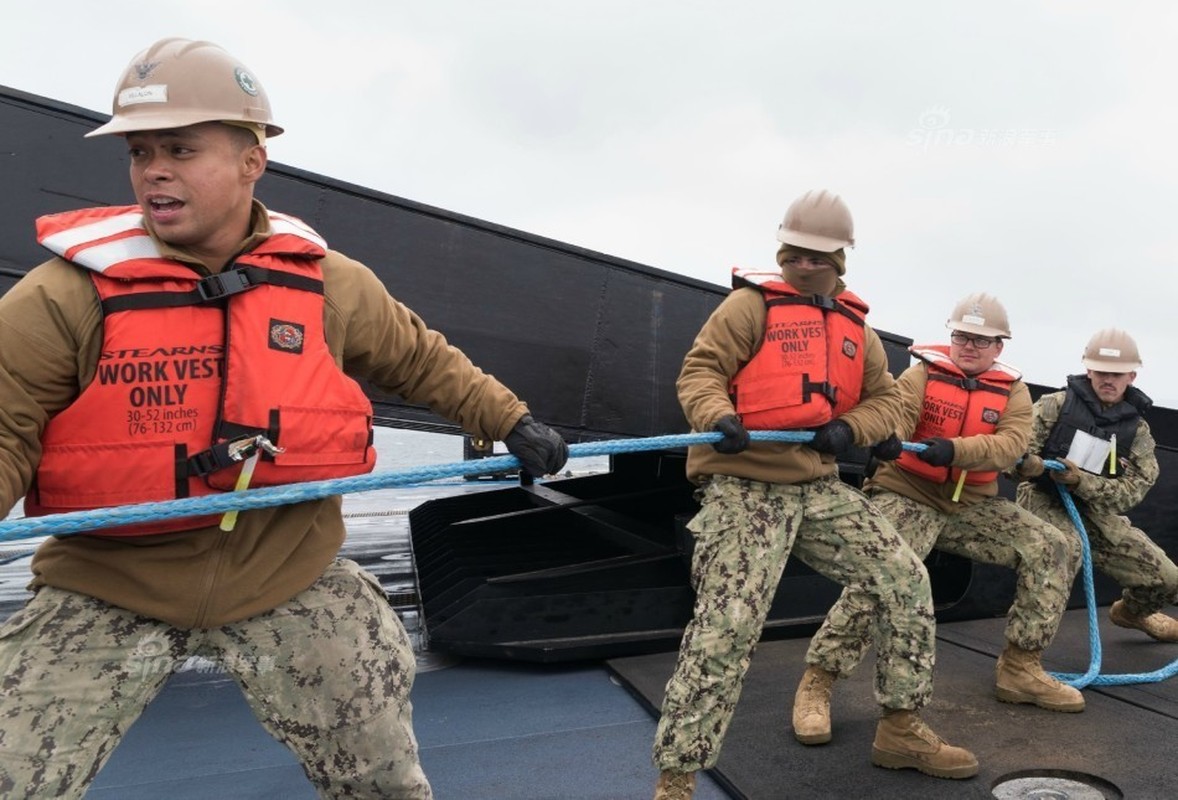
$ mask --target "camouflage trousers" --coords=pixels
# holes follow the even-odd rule
[[[1178,567],[1146,533],[1132,525],[1126,516],[1111,514],[1094,514],[1086,512],[1082,503],[1078,503],[1081,519],[1088,537],[1093,567],[1115,579],[1123,589],[1122,596],[1127,610],[1136,615],[1150,615],[1178,601]],[[1041,490],[1027,482],[1019,485],[1017,500],[1019,505],[1062,530],[1073,531],[1074,525],[1058,496]]]
[[[887,708],[916,709],[926,704],[930,695],[934,652],[934,623],[928,574],[921,560],[859,491],[832,476],[797,485],[777,485],[722,476],[712,480],[704,489],[701,510],[687,526],[696,536],[691,577],[696,593],[694,614],[684,633],[676,667],[668,683],[654,745],[654,762],[659,768],[689,771],[714,766],[738,700],[747,668],[791,550],[817,572],[845,586],[853,586],[875,602],[872,615],[879,652],[875,686],[877,700]]]
[[[316,583],[273,611],[215,629],[180,629],[112,606],[88,596],[49,587],[43,588],[0,628],[0,796],[7,798],[80,797],[121,738],[179,664],[196,654],[208,658],[234,677],[262,725],[294,752],[322,798],[431,798],[431,790],[421,768],[412,727],[409,695],[416,669],[411,643],[377,581],[352,561],[336,560]]]
[[[871,500],[922,559],[935,548],[976,561],[1008,567],[1016,571],[1016,589],[1005,632],[1007,640],[1026,650],[1045,650],[1058,631],[1081,555],[1078,538],[1047,523],[1002,497],[989,498],[950,514],[894,492],[880,490],[870,494]],[[806,661],[845,678],[852,673],[873,643],[870,627],[871,599],[856,589],[846,589],[812,640]]]

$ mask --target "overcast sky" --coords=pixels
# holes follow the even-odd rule
[[[271,160],[718,284],[726,284],[731,266],[772,266],[776,228],[791,200],[810,188],[828,188],[843,196],[855,217],[857,246],[848,253],[848,285],[872,305],[872,325],[926,342],[945,342],[944,322],[957,299],[975,290],[995,294],[1008,308],[1014,335],[1003,356],[1034,382],[1055,385],[1080,367],[1080,352],[1095,329],[1121,326],[1137,338],[1145,363],[1137,383],[1160,404],[1178,408],[1178,357],[1173,348],[1178,249],[1175,135],[1178,131],[1178,5],[1165,2],[842,2],[642,0],[479,0],[416,2],[393,0],[204,0],[186,3],[60,0],[54,3],[6,2],[0,37],[0,84],[107,113],[118,76],[134,54],[160,37],[180,36],[217,42],[250,66],[270,95],[276,119],[288,132],[270,143]]]

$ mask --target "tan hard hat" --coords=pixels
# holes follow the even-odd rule
[[[1093,335],[1083,352],[1082,363],[1086,368],[1099,372],[1122,373],[1137,371],[1142,365],[1136,342],[1129,334],[1119,329],[1107,328],[1099,331]]]
[[[816,251],[829,253],[854,245],[853,222],[849,209],[839,196],[824,190],[813,190],[805,193],[790,205],[777,231],[777,240],[788,245]]]
[[[986,336],[1011,338],[1007,313],[1002,304],[993,296],[983,293],[973,293],[958,301],[945,325],[948,329]]]
[[[92,136],[182,127],[203,122],[222,121],[247,127],[253,125],[270,137],[278,135],[284,130],[272,122],[270,105],[266,92],[248,69],[223,49],[209,42],[170,38],[157,42],[134,57],[116,87],[110,121],[85,135]]]

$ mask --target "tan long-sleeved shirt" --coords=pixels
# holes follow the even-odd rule
[[[182,627],[213,627],[268,611],[311,585],[335,557],[345,535],[338,497],[273,508],[243,511],[231,533],[215,527],[178,533],[118,539],[79,535],[47,540],[34,555],[32,588],[49,585],[90,595],[120,607]],[[467,357],[390,295],[371,269],[331,250],[322,261],[325,288],[324,327],[329,349],[344,371],[410,403],[428,406],[482,439],[501,440],[528,409],[509,389],[473,365]],[[28,489],[40,458],[40,437],[49,418],[69,405],[94,377],[102,340],[102,320],[95,290],[85,270],[55,258],[35,268],[0,299],[0,514],[6,513]],[[248,251],[271,233],[263,206],[255,202],[252,231],[240,248]],[[201,276],[209,269],[189,253],[158,242],[163,254],[188,264]]]
[[[1012,383],[1007,403],[993,433],[953,438],[954,452],[952,466],[965,470],[1008,471],[1027,450],[1031,432],[1032,406],[1030,392],[1021,380]],[[875,475],[865,483],[865,489],[880,488],[895,492],[947,513],[951,513],[998,494],[997,480],[977,485],[964,484],[958,501],[952,500],[956,490],[956,481],[937,483],[907,472],[889,461],[879,465]],[[919,363],[908,368],[897,381],[897,389],[901,398],[902,418],[896,434],[903,440],[910,441],[919,419],[928,378],[928,367]]]
[[[767,311],[762,293],[747,286],[731,292],[704,324],[685,358],[677,384],[679,399],[692,430],[708,433],[720,418],[736,413],[728,391],[731,378],[751,359],[764,336]],[[743,452],[732,456],[719,453],[710,445],[690,447],[686,471],[690,480],[700,482],[712,475],[727,475],[771,483],[796,484],[837,473],[836,459],[803,445],[777,442],[754,442]],[[867,326],[865,332],[864,377],[860,403],[840,417],[854,430],[856,445],[871,445],[887,437],[896,427],[900,412],[899,401],[880,336]]]

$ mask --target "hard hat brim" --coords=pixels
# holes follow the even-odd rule
[[[1124,373],[1133,372],[1141,368],[1142,362],[1125,362],[1103,361],[1098,359],[1088,358],[1082,358],[1082,364],[1088,369],[1099,372],[1118,373]]]
[[[781,229],[779,228],[776,238],[780,242],[793,246],[814,251],[831,253],[849,246],[853,246],[853,241],[820,236],[821,235],[803,233]]]
[[[973,324],[960,321],[948,320],[945,327],[951,331],[960,331],[968,333],[999,338],[1011,338],[1011,333],[1007,330],[989,326]]]
[[[85,134],[84,138],[106,135],[121,135],[134,132],[173,129],[202,123],[224,121],[216,117],[210,118],[207,112],[180,112],[173,110],[156,113],[125,114],[111,119],[99,127]],[[283,128],[266,122],[266,137],[274,137],[284,132]]]

